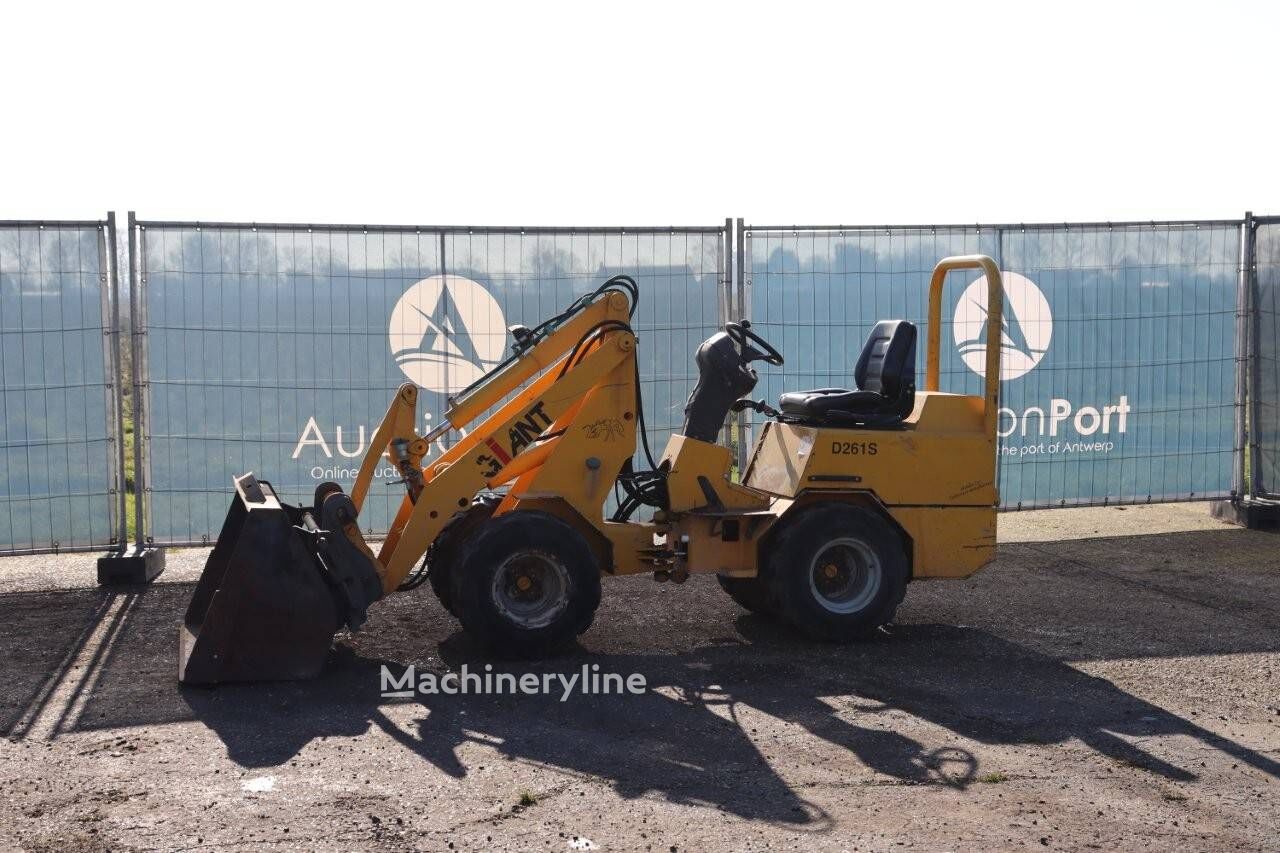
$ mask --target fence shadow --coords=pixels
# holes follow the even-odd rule
[[[13,737],[26,733],[44,713],[66,678],[75,659],[84,651],[92,636],[115,618],[112,613],[113,594],[94,590],[61,590],[41,593],[17,593],[0,596],[0,648],[4,661],[0,702],[0,735]]]

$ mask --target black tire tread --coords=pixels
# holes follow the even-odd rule
[[[784,522],[784,527],[770,545],[768,557],[769,582],[779,615],[799,631],[812,639],[830,642],[849,642],[870,637],[882,626],[891,623],[905,595],[910,565],[901,534],[873,510],[850,504],[832,502],[804,508],[795,518]],[[812,556],[837,534],[845,534],[858,533],[878,552],[884,573],[882,593],[860,614],[843,616],[824,612],[812,600],[808,587],[807,569]]]
[[[524,659],[543,657],[567,645],[591,627],[601,599],[600,571],[591,548],[576,529],[555,515],[535,510],[517,510],[487,520],[464,543],[452,577],[452,600],[464,629],[490,651],[501,657]],[[489,604],[488,571],[495,570],[503,553],[512,550],[514,545],[533,543],[549,549],[565,559],[574,592],[567,608],[555,623],[535,631],[520,629],[505,621]]]
[[[431,547],[428,580],[433,591],[439,601],[452,616],[458,616],[454,602],[452,576],[462,546],[470,534],[491,517],[494,510],[503,497],[499,494],[487,492],[479,494],[467,509],[455,515],[436,538]]]

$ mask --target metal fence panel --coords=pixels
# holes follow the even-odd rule
[[[271,480],[285,499],[306,501],[318,483],[330,479],[349,486],[371,435],[399,384],[409,378],[423,388],[419,409],[424,433],[443,412],[444,394],[460,390],[503,356],[510,324],[534,325],[617,272],[631,274],[641,286],[641,303],[636,319],[645,407],[655,455],[678,424],[694,377],[692,350],[723,321],[719,294],[726,279],[726,229],[381,228],[139,222],[141,307],[145,331],[147,533],[157,543],[201,543],[215,538],[228,506],[232,475],[251,470]],[[404,491],[388,466],[376,480],[361,521],[371,534],[383,533]]]
[[[0,448],[0,553],[51,552],[102,548],[116,542],[119,490],[116,463],[116,395],[111,314],[114,273],[106,222],[0,222]]]
[[[745,228],[749,312],[758,330],[781,348],[788,365],[767,373],[762,384],[770,398],[787,389],[846,386],[866,335],[877,319],[901,318],[925,324],[928,281],[935,261],[946,255],[982,252],[995,258],[1004,272],[1007,311],[1003,337],[1000,486],[1003,507],[1020,508],[1224,497],[1231,492],[1234,445],[1239,222],[877,228]],[[976,275],[952,275],[943,300],[942,389],[980,394],[985,296]],[[922,379],[925,354],[922,335],[917,375]]]
[[[1253,233],[1254,316],[1253,379],[1250,412],[1251,427],[1250,432],[1252,479],[1254,494],[1272,498],[1280,496],[1280,221],[1273,219],[1259,219]]]

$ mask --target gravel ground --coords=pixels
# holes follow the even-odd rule
[[[709,850],[730,849],[1280,849],[1280,554],[1274,534],[1222,526],[1200,505],[1025,512],[1002,516],[999,559],[973,579],[914,584],[893,628],[875,641],[847,648],[812,644],[734,606],[709,577],[678,586],[638,578],[606,580],[604,604],[579,650],[548,662],[494,665],[497,671],[567,677],[594,663],[602,672],[644,675],[648,691],[624,696],[424,696],[400,701],[379,696],[380,665],[437,673],[487,664],[426,589],[377,604],[364,631],[338,641],[324,676],[315,682],[202,689],[177,688],[175,629],[206,552],[171,551],[165,574],[149,588],[96,589],[91,556],[0,559],[0,652],[5,660],[0,698],[0,848],[77,850],[290,847],[313,849]]]

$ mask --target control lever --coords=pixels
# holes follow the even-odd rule
[[[735,401],[730,410],[736,413],[749,409],[761,413],[768,417],[777,417],[780,413],[762,399],[755,401],[745,398]]]

